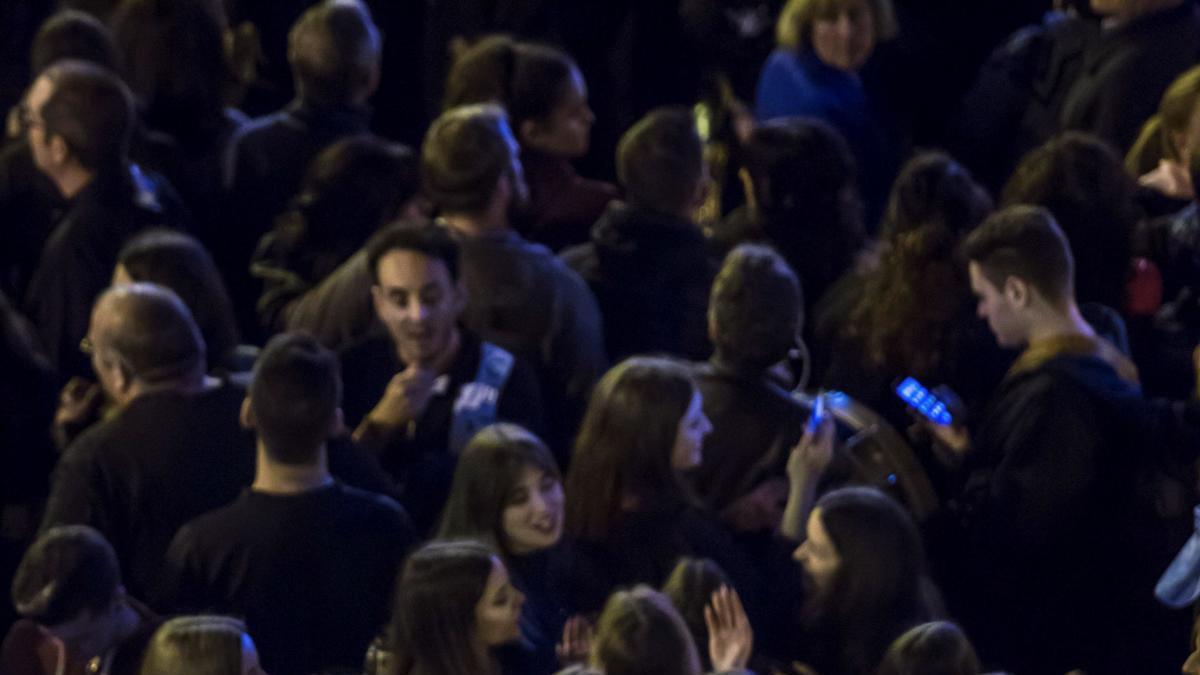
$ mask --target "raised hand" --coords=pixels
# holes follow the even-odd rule
[[[720,672],[744,669],[749,661],[753,646],[753,632],[738,595],[732,589],[724,586],[714,592],[704,611],[705,620],[709,635],[709,653],[713,671]]]
[[[566,621],[560,643],[556,647],[556,653],[561,665],[565,667],[586,661],[590,648],[592,637],[592,626],[584,616],[576,615]]]

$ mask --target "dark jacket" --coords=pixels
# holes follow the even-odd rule
[[[135,165],[126,166],[99,174],[69,202],[66,212],[46,240],[26,297],[25,308],[40,333],[46,352],[63,382],[73,375],[85,375],[91,372],[89,360],[79,349],[80,341],[85,337],[94,300],[109,285],[120,249],[126,241],[141,230],[156,226],[178,227],[186,223],[178,196],[160,177],[143,171]]]
[[[532,240],[543,244],[554,251],[587,242],[591,228],[604,212],[608,204],[618,196],[617,188],[612,184],[580,177],[568,160],[551,157],[525,148],[521,154],[521,160],[530,191],[529,217],[523,231]]]
[[[614,362],[631,355],[662,352],[693,359],[705,359],[712,350],[707,338],[706,312],[709,292],[714,274],[703,235],[697,226],[680,218],[615,201],[592,229],[591,242],[564,252],[562,257],[589,285],[595,294],[603,317],[605,340]]]
[[[1200,59],[1200,11],[1191,0],[1184,0],[1179,6],[1141,17],[1102,35],[1086,53],[1081,71],[1066,97],[1062,107],[1061,128],[1090,132],[1112,143],[1123,152],[1133,144],[1143,123],[1156,112],[1161,96],[1174,79]]]

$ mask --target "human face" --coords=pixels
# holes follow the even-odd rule
[[[590,133],[595,117],[588,104],[587,88],[582,75],[573,67],[560,99],[545,120],[530,120],[522,125],[522,139],[526,146],[551,156],[573,159],[585,155],[589,149]]]
[[[837,69],[849,72],[856,72],[869,58],[875,46],[875,26],[874,15],[865,0],[851,0],[843,4],[832,16],[818,17],[813,23],[811,40],[814,51],[821,61]]]
[[[795,551],[793,556],[802,566],[806,581],[818,597],[824,597],[832,587],[834,579],[841,564],[840,557],[834,544],[824,526],[821,517],[821,509],[813,509],[808,520],[806,528],[806,539]]]
[[[672,453],[672,467],[678,470],[686,470],[699,466],[703,460],[702,450],[704,438],[712,431],[712,426],[710,421],[703,412],[702,403],[702,397],[697,390],[694,394],[687,410],[679,423],[676,440]]]
[[[561,482],[540,468],[529,465],[524,468],[510,492],[507,504],[502,512],[501,523],[505,541],[512,554],[522,555],[546,549],[557,544],[562,535],[564,497]]]
[[[35,165],[46,174],[52,169],[53,163],[52,156],[49,145],[49,138],[45,128],[45,123],[41,115],[42,108],[53,92],[53,85],[47,77],[39,77],[29,90],[22,104],[21,115],[21,122],[26,131]]]
[[[261,668],[259,657],[253,641],[248,634],[243,633],[242,638],[242,675],[266,675],[265,671]]]
[[[971,288],[977,300],[977,316],[986,320],[998,343],[1002,347],[1010,348],[1022,346],[1025,341],[1025,331],[1011,297],[1003,290],[995,286],[983,273],[979,264],[973,261],[968,264]]]
[[[377,315],[389,332],[403,362],[428,367],[435,365],[453,343],[456,323],[463,308],[463,293],[451,279],[449,271],[443,261],[413,250],[393,249],[380,258],[377,268],[378,283],[371,288]]]
[[[1193,157],[1200,148],[1200,105],[1196,105],[1185,129],[1172,133],[1172,139],[1181,162],[1185,167],[1189,165]]]
[[[90,357],[93,370],[101,389],[109,400],[122,405],[129,399],[132,382],[124,367],[122,359],[107,341],[111,325],[116,319],[112,299],[103,295],[93,308],[86,336],[79,347]]]
[[[492,557],[493,564],[482,595],[475,608],[475,622],[477,634],[484,645],[490,648],[513,642],[520,639],[519,619],[525,596],[512,586],[505,566],[498,558]]]

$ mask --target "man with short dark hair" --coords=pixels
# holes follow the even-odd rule
[[[1171,526],[1156,515],[1154,499],[1140,485],[1153,485],[1153,467],[1145,430],[1148,413],[1136,382],[1136,368],[1083,319],[1074,299],[1072,258],[1066,239],[1050,213],[1039,207],[1014,206],[996,212],[966,238],[963,248],[980,317],[986,320],[1000,346],[1023,349],[969,434],[960,418],[954,426],[925,424],[942,443],[966,458],[967,484],[960,499],[968,525],[970,558],[960,571],[968,572],[963,611],[984,654],[1016,672],[1049,673],[1081,668],[1090,673],[1133,672],[1122,646],[1135,643],[1133,628],[1150,620],[1145,612],[1159,568],[1154,553]]]
[[[511,215],[528,197],[517,145],[503,109],[493,105],[472,105],[453,109],[440,116],[429,129],[421,149],[421,172],[427,195],[441,213],[440,221],[459,243],[463,282],[466,290],[463,323],[482,338],[528,360],[538,369],[549,422],[547,443],[564,462],[593,385],[607,367],[600,316],[594,297],[582,279],[543,247],[526,241],[514,230]]]
[[[75,348],[86,331],[89,311],[95,298],[108,281],[120,247],[131,235],[148,226],[179,225],[178,199],[170,189],[128,161],[128,150],[135,123],[134,103],[126,86],[108,69],[80,61],[62,61],[43,71],[29,90],[20,113],[36,167],[50,179],[67,203],[67,210],[45,242],[26,296],[25,308],[39,330],[51,361],[59,370],[60,379],[88,373],[87,364]]]
[[[272,338],[260,357],[241,414],[243,424],[257,432],[257,467],[254,484],[230,505],[197,518],[180,529],[169,549],[166,597],[176,610],[216,612],[244,616],[266,671],[283,675],[304,675],[337,667],[359,667],[368,645],[388,616],[390,589],[405,552],[417,539],[405,512],[390,498],[350,488],[329,474],[326,441],[342,429],[341,382],[337,358],[306,334],[287,333]]]
[[[401,497],[421,532],[431,530],[448,494],[458,454],[477,430],[497,421],[517,422],[539,433],[543,427],[542,401],[534,372],[524,361],[458,323],[469,299],[459,272],[459,247],[446,229],[426,220],[396,225],[379,232],[367,245],[367,256],[373,279],[372,294],[376,314],[388,335],[372,337],[343,351],[341,356],[346,382],[346,414],[357,440],[378,453],[384,466],[401,485]]]
[[[703,200],[708,180],[701,142],[691,114],[687,109],[664,108],[650,112],[623,136],[617,150],[618,177],[625,190],[626,200],[613,202],[592,230],[592,242],[565,251],[562,258],[588,282],[600,305],[607,348],[615,361],[634,354],[662,352],[695,359],[707,358],[711,350],[705,328],[705,312],[713,271],[705,240],[693,217]]]
[[[121,573],[114,550],[99,532],[88,526],[64,526],[52,528],[40,536],[24,554],[12,583],[12,599],[21,619],[9,629],[0,653],[0,671],[8,675],[79,675],[90,672],[123,674],[135,672],[152,623],[135,611],[121,583]]]
[[[166,548],[179,526],[198,515],[229,502],[253,477],[253,443],[237,422],[243,395],[234,385],[205,376],[205,344],[187,308],[172,291],[149,283],[114,286],[98,298],[84,345],[103,391],[115,410],[74,440],[65,451],[54,473],[43,529],[59,524],[87,524],[99,529],[114,546],[129,588],[136,597],[151,600],[158,581]]]
[[[229,179],[233,223],[223,235],[224,243],[213,252],[229,284],[244,329],[258,325],[252,301],[259,296],[248,270],[254,247],[298,189],[309,163],[322,149],[343,138],[369,132],[369,111],[366,103],[378,85],[382,39],[366,5],[358,0],[323,0],[305,11],[289,32],[288,56],[296,89],[296,99],[281,111],[249,122],[232,142],[233,148]]]

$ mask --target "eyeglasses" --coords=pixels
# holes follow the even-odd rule
[[[17,106],[17,120],[22,130],[27,131],[35,127],[45,127],[44,122],[35,118],[31,109],[27,102],[23,101]]]
[[[95,352],[95,345],[88,337],[84,337],[79,344],[79,348],[82,353],[88,356],[92,356]]]

